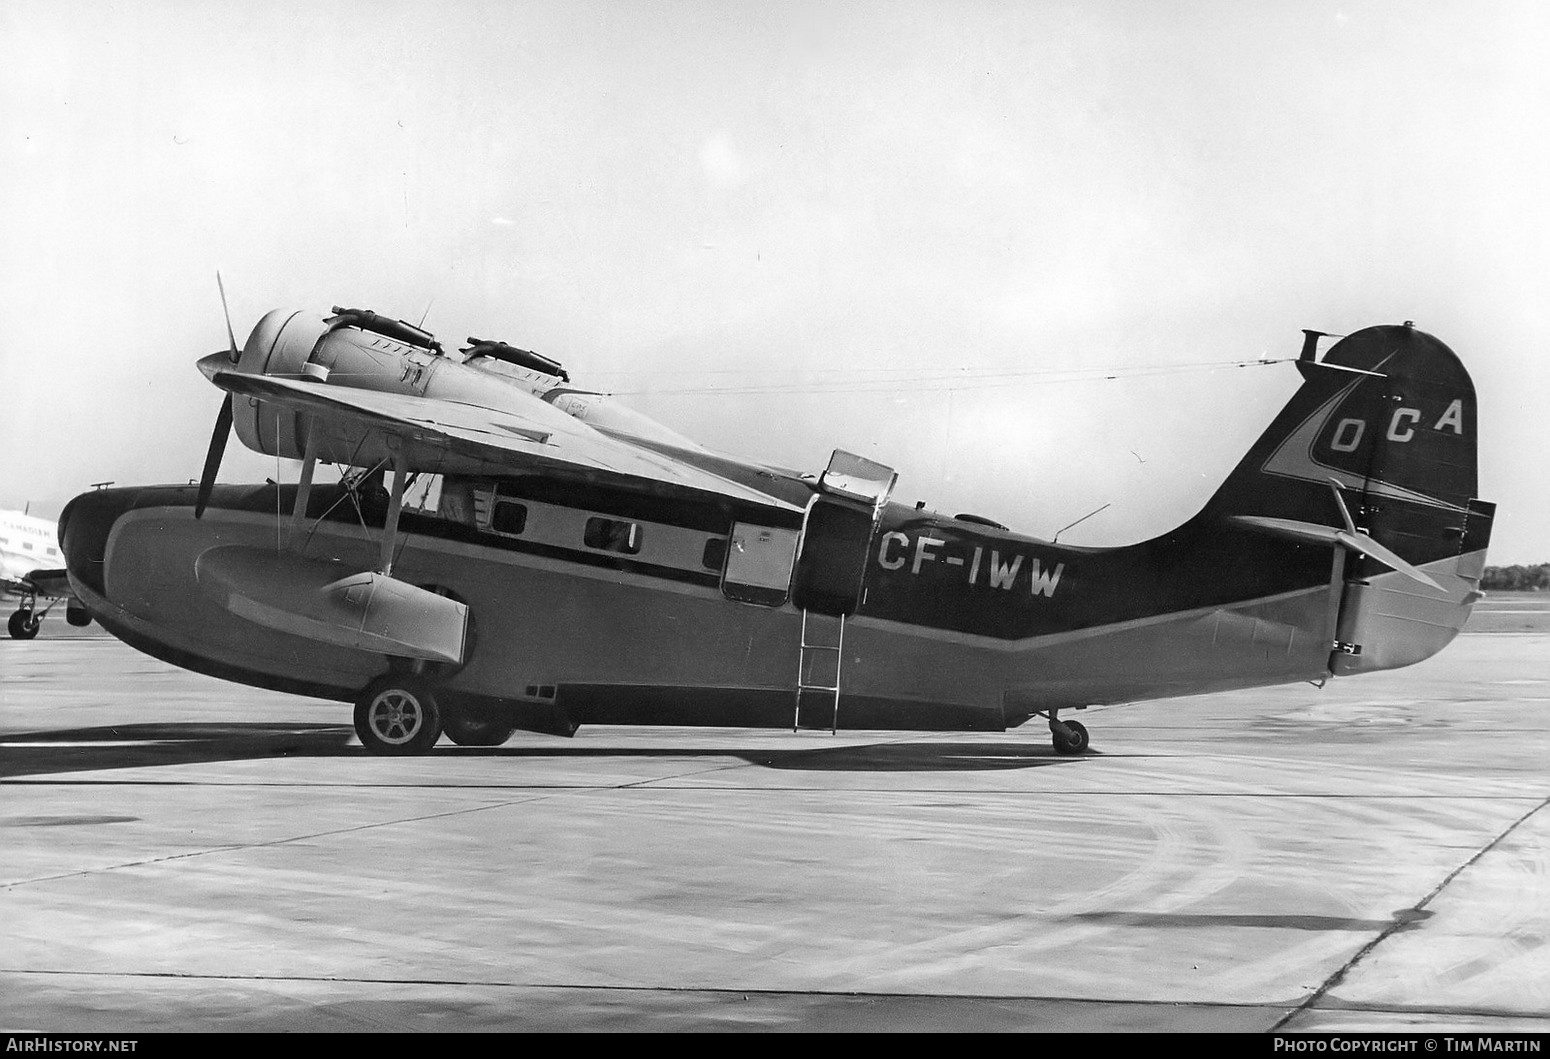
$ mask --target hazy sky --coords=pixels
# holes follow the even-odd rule
[[[220,398],[193,363],[226,343],[214,273],[223,272],[239,340],[270,307],[351,305],[425,323],[451,345],[470,335],[500,338],[563,360],[576,382],[634,394],[635,405],[711,447],[811,470],[842,446],[898,468],[898,499],[984,514],[1044,536],[1106,503],[1063,541],[1114,545],[1160,532],[1197,509],[1298,384],[1291,366],[1209,367],[1297,353],[1302,326],[1338,333],[1410,319],[1457,350],[1475,377],[1481,407],[1482,497],[1501,503],[1492,563],[1550,561],[1546,325],[1550,278],[1550,3],[1057,2],[833,4],[666,2],[3,2],[0,20],[0,505],[51,515],[92,481],[165,482],[197,477]],[[223,481],[275,476],[275,462],[232,445]]]

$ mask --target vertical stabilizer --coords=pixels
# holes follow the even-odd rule
[[[1331,548],[1346,549],[1333,671],[1338,674],[1390,668],[1422,660],[1449,642],[1462,626],[1476,600],[1495,506],[1477,499],[1477,409],[1473,382],[1455,354],[1437,339],[1408,325],[1367,327],[1337,342],[1321,362],[1306,355],[1296,363],[1305,383],[1209,503],[1205,513],[1300,540],[1316,540],[1326,527]]]

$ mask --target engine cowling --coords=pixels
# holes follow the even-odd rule
[[[305,377],[304,370],[320,340],[330,330],[326,318],[315,311],[278,309],[266,314],[253,329],[240,354],[236,370],[244,374],[271,375],[289,378]],[[295,459],[303,458],[295,416],[267,407],[257,400],[238,397],[233,406],[233,425],[241,442],[254,451]]]

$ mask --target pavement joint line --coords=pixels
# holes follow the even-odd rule
[[[1343,981],[1351,970],[1391,936],[1415,920],[1397,915],[1394,920],[1354,954],[1347,962],[1337,969],[1293,1011],[1287,1014],[1272,1027],[1271,1032],[1279,1032],[1294,1018],[1306,1012]],[[1550,805],[1550,798],[1545,798],[1509,825],[1490,842],[1477,851],[1454,869],[1407,912],[1421,912],[1460,875],[1496,848],[1510,835],[1533,816]]]
[[[135,972],[0,968],[0,974],[64,977],[105,978],[137,978],[196,981],[277,982],[310,982],[342,984],[456,986],[515,989],[538,989],[642,993],[733,995],[769,997],[839,997],[861,999],[950,1000],[997,1002],[1018,1001],[1112,1005],[1117,1003],[1140,1006],[1238,1009],[1285,1008],[1288,1002],[1165,1000],[1149,999],[1121,1000],[1105,997],[1082,997],[1036,994],[998,994],[935,992],[896,992],[832,989],[789,989],[698,986],[610,985],[591,983],[527,982],[478,979],[404,978],[375,978],[315,975],[268,975],[212,974],[189,972]]]
[[[1320,1012],[1334,1012],[1352,1014],[1449,1015],[1528,1020],[1550,1027],[1550,1017],[1536,1011],[1526,1011],[1514,1009],[1500,1009],[1460,1005],[1444,1007],[1398,1004],[1377,1004],[1350,1002],[1335,1000],[1321,1008]]]
[[[718,765],[674,774],[670,776],[644,779],[611,785],[576,789],[603,790],[621,790],[644,789],[671,790],[723,790],[719,787],[694,785],[674,786],[667,785],[675,781],[681,781],[688,777],[709,775],[719,772],[749,767],[751,763],[741,763],[729,762]],[[747,789],[745,788],[724,788],[728,789]]]
[[[280,846],[325,837],[345,835],[385,827],[443,819],[543,800],[536,797],[511,799],[484,805],[467,807],[419,816],[374,822],[256,842],[230,844],[102,866],[29,879],[14,880],[3,884],[3,890],[8,891],[16,887],[109,873],[120,870],[151,866],[218,854]]]

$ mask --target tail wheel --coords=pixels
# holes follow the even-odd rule
[[[405,755],[426,753],[436,743],[442,733],[442,719],[429,683],[409,674],[390,674],[373,681],[356,700],[354,724],[357,735],[368,752],[381,755]]]
[[[1052,725],[1052,738],[1055,752],[1066,755],[1075,755],[1086,751],[1089,745],[1089,733],[1083,724],[1073,721],[1061,722],[1069,734],[1062,733]]]
[[[10,616],[8,623],[8,631],[11,638],[21,640],[29,640],[35,637],[39,631],[40,620],[31,609],[19,609]]]

